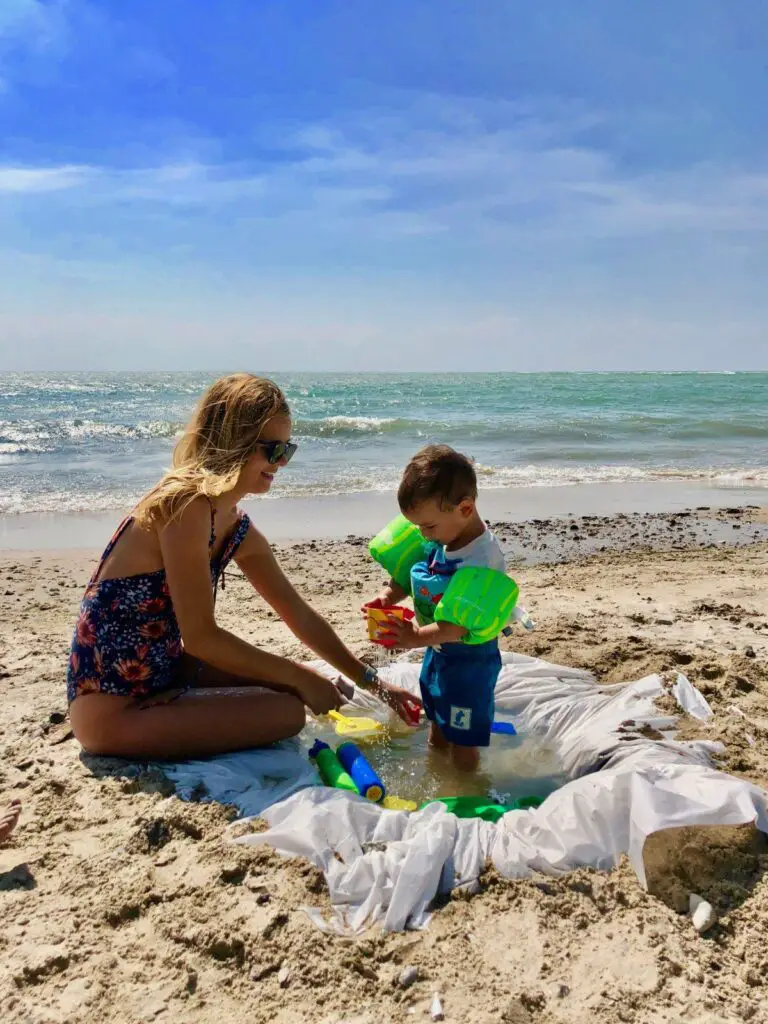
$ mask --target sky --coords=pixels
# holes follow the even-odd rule
[[[768,363],[768,7],[763,0],[372,0],[0,0],[0,370],[69,369],[499,370],[766,369]]]

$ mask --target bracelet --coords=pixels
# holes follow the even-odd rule
[[[364,684],[368,686],[374,686],[379,683],[378,670],[371,666],[366,666],[363,678]]]

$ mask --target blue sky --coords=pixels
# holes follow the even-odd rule
[[[768,69],[768,7],[763,0],[465,0],[295,0],[267,3],[256,0],[0,0],[0,368],[506,369],[765,368],[768,364]]]

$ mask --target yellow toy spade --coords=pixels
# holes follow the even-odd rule
[[[348,717],[332,709],[328,714],[335,721],[335,730],[338,735],[358,739],[364,739],[378,734],[384,730],[385,726],[381,723],[371,718],[361,717]]]

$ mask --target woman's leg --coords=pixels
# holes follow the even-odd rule
[[[253,685],[253,681],[232,675],[184,652],[180,658],[179,665],[174,678],[174,683],[183,688],[236,687],[246,688]],[[264,689],[259,684],[258,689]]]
[[[175,699],[162,693],[141,704],[132,698],[98,693],[81,695],[70,705],[70,716],[75,736],[87,751],[93,754],[150,760],[174,760],[195,758],[261,746],[296,735],[305,725],[305,708],[296,696],[255,687],[186,691]]]

